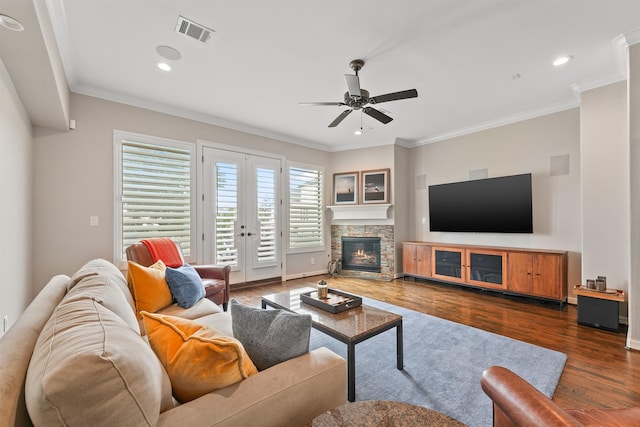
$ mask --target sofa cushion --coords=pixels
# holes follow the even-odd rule
[[[310,332],[312,319],[309,314],[297,314],[279,310],[266,310],[245,305],[231,299],[231,311],[233,335],[242,343],[258,370],[263,370],[282,362],[301,355],[309,351]]]
[[[170,315],[192,320],[201,318],[201,317],[213,314],[223,313],[223,310],[216,304],[209,299],[203,298],[191,307],[187,309],[182,308],[175,303],[157,311],[158,314]]]
[[[99,258],[91,260],[84,265],[72,275],[67,291],[69,291],[84,278],[90,276],[107,276],[121,289],[128,303],[131,307],[131,309],[135,311],[135,306],[131,292],[128,286],[127,281],[120,270],[113,263]]]
[[[204,298],[205,292],[202,281],[196,270],[191,266],[187,264],[177,268],[166,267],[166,281],[173,297],[177,304],[183,308],[191,308],[195,303]]]
[[[238,340],[223,335],[218,331],[187,319],[171,316],[142,312],[150,344],[169,375],[175,398],[182,403],[190,401],[215,390],[229,386],[257,373],[256,368]]]
[[[136,310],[138,314],[138,318],[141,319],[140,311],[155,312],[171,304],[173,300],[171,292],[165,279],[166,265],[160,260],[147,268],[132,261],[128,261],[128,280],[135,303]]]
[[[25,384],[25,398],[30,417],[34,425],[58,426],[119,425],[156,425],[160,412],[169,409],[173,406],[170,381],[164,369],[151,349],[141,336],[129,327],[121,318],[93,299],[83,298],[66,298],[57,306],[40,334],[31,358]]]
[[[112,278],[106,275],[93,275],[91,276],[85,276],[65,295],[65,300],[69,300],[90,299],[103,306],[120,317],[126,324],[139,334],[140,332],[139,324],[133,311],[120,287],[116,284]]]

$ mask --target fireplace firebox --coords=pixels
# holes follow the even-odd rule
[[[377,237],[341,237],[342,249],[342,270],[352,270],[374,272],[380,273],[381,269],[380,258],[381,258],[380,247],[381,238]]]

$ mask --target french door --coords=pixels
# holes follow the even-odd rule
[[[203,147],[203,163],[204,255],[207,262],[231,266],[231,283],[241,283],[281,276],[282,267],[281,252],[281,198],[280,194],[281,176],[281,163],[280,159],[259,156],[207,147]]]

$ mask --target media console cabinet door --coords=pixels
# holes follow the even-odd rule
[[[447,281],[461,282],[464,283],[467,281],[466,254],[466,249],[450,247],[432,247],[432,277]]]
[[[525,294],[531,294],[533,291],[533,256],[528,253],[510,252],[508,255],[508,277],[509,275],[508,289],[513,292]]]
[[[563,299],[563,288],[566,287],[562,279],[564,268],[564,257],[562,254],[548,253],[536,253],[510,252],[508,255],[508,290],[515,292],[544,298],[559,299]]]
[[[403,273],[405,274],[418,276],[427,278],[431,276],[431,246],[418,243],[411,243],[405,242],[403,245]]]
[[[563,256],[555,254],[535,254],[533,258],[534,271],[533,290],[534,295],[544,297],[556,299],[562,299],[563,293],[563,282],[562,277],[563,265]]]
[[[508,280],[507,265],[507,253],[502,251],[481,249],[469,249],[466,251],[467,281],[471,284],[475,284],[483,287],[501,289],[506,289],[506,284]]]
[[[411,243],[404,242],[402,254],[403,258],[402,260],[403,264],[403,274],[413,275],[417,274],[417,269],[416,265],[417,259],[416,251],[418,245]]]

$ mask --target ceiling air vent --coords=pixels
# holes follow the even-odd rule
[[[212,32],[214,31],[181,16],[179,16],[178,21],[176,25],[175,32],[185,35],[205,43],[210,37]]]

